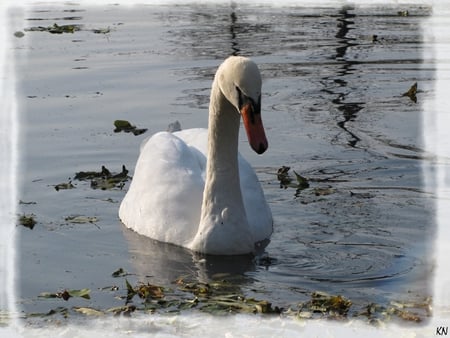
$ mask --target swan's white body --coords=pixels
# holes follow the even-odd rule
[[[265,152],[267,145],[258,108],[260,103],[261,78],[255,64],[248,59],[241,57],[230,57],[219,67],[212,87],[208,129],[189,129],[173,133],[161,132],[154,135],[142,144],[131,185],[119,208],[119,217],[126,226],[141,234],[157,240],[185,247],[197,252],[209,254],[231,255],[253,253],[258,243],[269,239],[272,232],[272,216],[256,174],[247,161],[238,154],[238,137],[241,111],[252,148],[259,153]]]

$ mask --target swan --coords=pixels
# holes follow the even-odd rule
[[[172,132],[158,132],[142,143],[134,174],[128,190],[119,208],[119,218],[124,225],[140,234],[162,242],[171,243],[202,254],[229,255],[254,254],[258,249],[268,244],[273,228],[272,215],[257,177],[251,166],[238,152],[238,139],[241,115],[250,146],[256,153],[261,154],[266,151],[268,145],[261,117],[261,77],[257,66],[251,59],[240,56],[230,56],[220,65],[213,80],[210,97],[208,129],[196,128]]]

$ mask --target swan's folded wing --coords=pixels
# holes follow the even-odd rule
[[[239,168],[240,182],[243,200],[249,225],[256,241],[259,242],[264,240],[270,238],[273,230],[273,221],[270,208],[267,203],[263,190],[256,174],[250,164],[239,154]]]
[[[199,224],[203,190],[204,186],[204,178],[198,152],[194,150],[178,137],[170,133],[162,132],[154,135],[143,144],[135,169],[134,175],[128,191],[119,209],[119,217],[126,226],[143,235],[165,242],[169,242],[183,246],[195,236]]]

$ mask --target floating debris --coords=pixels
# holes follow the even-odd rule
[[[101,316],[105,314],[104,312],[92,308],[86,307],[73,307],[74,311],[81,313],[88,316]]]
[[[44,27],[42,26],[37,26],[23,29],[25,31],[36,32],[48,32],[52,34],[72,33],[83,30],[92,32],[95,34],[106,34],[111,32],[111,29],[109,27],[105,28],[83,29],[83,25],[75,24],[63,25],[59,25],[55,23],[51,26]],[[19,37],[23,37],[24,33],[19,31],[14,33],[14,36]],[[79,17],[69,17],[64,19],[66,20],[68,19],[75,20]]]
[[[314,188],[314,194],[317,196],[324,196],[332,194],[335,192],[335,191],[336,190],[329,186],[327,187],[320,187]]]
[[[121,314],[125,316],[130,316],[132,312],[133,312],[136,310],[136,306],[134,305],[129,304],[124,306],[114,307],[107,310],[106,312],[111,312],[115,315],[117,316]]]
[[[74,297],[80,297],[86,299],[90,299],[90,289],[84,288],[86,289],[76,290],[65,290],[61,292],[53,293],[48,292],[44,292],[39,295],[39,297],[44,298],[61,298],[65,300],[66,302],[69,298]]]
[[[324,292],[313,292],[311,295],[311,300],[301,304],[298,312],[298,316],[304,318],[311,318],[313,313],[318,313],[322,315],[326,315],[330,318],[339,318],[346,317],[349,310],[352,304],[352,302],[340,295],[330,295]]]
[[[418,302],[408,303],[392,301],[388,306],[382,306],[374,303],[370,303],[363,312],[358,313],[357,316],[366,316],[368,319],[370,324],[377,325],[383,322],[396,318],[410,322],[421,323],[426,318],[432,316],[431,304],[432,300],[429,296],[422,302]]]
[[[415,103],[417,103],[417,95],[416,97],[417,91],[417,82],[415,82],[410,88],[407,92],[403,93],[402,96],[407,96]]]
[[[399,16],[405,17],[409,16],[409,11],[407,10],[400,10],[402,11],[398,11],[397,14]]]
[[[23,226],[32,230],[37,222],[36,222],[34,214],[26,215],[24,214],[19,217],[19,224]]]
[[[75,174],[74,179],[81,181],[90,181],[90,185],[92,189],[111,190],[109,189],[117,188],[122,189],[126,181],[130,178],[128,175],[128,171],[124,165],[122,165],[122,170],[120,173],[114,174],[108,169],[104,166],[102,166],[100,171],[80,171]]]
[[[74,216],[67,216],[65,219],[65,221],[67,221],[71,223],[85,224],[86,223],[94,223],[98,222],[98,218],[97,217],[93,217],[78,215]]]
[[[16,31],[14,34],[15,37],[20,38],[24,37],[26,35],[21,31]]]
[[[80,31],[83,27],[80,25],[75,24],[69,25],[59,25],[55,23],[51,26],[46,27],[40,26],[32,27],[23,29],[26,31],[43,31],[48,32],[52,34],[73,33],[76,31]]]
[[[145,128],[136,128],[138,127],[131,125],[130,121],[122,120],[115,120],[114,123],[115,128],[114,131],[116,133],[124,131],[124,132],[128,133],[130,132],[134,134],[135,136],[140,135],[146,132],[148,130]]]
[[[92,29],[91,31],[96,34],[106,34],[111,32],[110,28],[108,26],[107,28],[97,29]]]
[[[112,273],[112,277],[116,277],[115,278],[119,277],[123,277],[128,275],[130,274],[126,272],[123,268],[119,268],[119,269],[115,271]]]
[[[153,285],[149,283],[146,284],[140,283],[135,287],[134,287],[125,279],[127,290],[126,303],[128,304],[132,300],[135,295],[138,295],[142,299],[147,302],[153,299],[160,299],[164,298],[164,288],[160,286]]]
[[[297,189],[297,194],[299,194],[301,190],[303,190],[307,188],[309,188],[309,184],[308,180],[304,177],[298,174],[297,172],[293,171],[295,176],[296,182],[294,183],[292,178],[289,174],[290,167],[284,166],[283,166],[277,170],[277,179],[279,180],[280,184],[280,188],[284,188],[285,189],[289,187]]]
[[[292,180],[292,179],[289,175],[288,170],[289,172],[290,168],[291,167],[283,166],[277,170],[277,179],[279,180],[280,184],[280,188],[286,188],[291,184]]]
[[[99,172],[95,171],[81,171],[76,173],[74,177],[74,179],[81,180],[89,180],[95,178],[97,178],[110,177],[111,175],[110,171],[104,166],[102,166],[100,171]]]
[[[72,189],[76,187],[71,183],[71,180],[68,181],[70,182],[65,183],[61,183],[54,186],[55,190],[57,191],[61,190]]]

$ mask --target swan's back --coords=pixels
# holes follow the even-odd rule
[[[205,181],[207,142],[208,133],[207,129],[198,128],[183,130],[175,133],[159,132],[143,142],[131,185],[119,209],[119,217],[126,226],[141,234],[160,241],[187,247],[197,232],[200,219],[200,212]],[[250,165],[239,153],[239,165],[240,185],[248,222],[255,240],[260,241],[269,238],[272,232],[272,216],[256,174]]]
[[[204,168],[206,159],[202,159],[202,154],[188,146],[183,140],[173,134],[166,132],[161,132],[154,135],[142,146],[140,155],[136,165],[132,182],[119,210],[119,217],[126,226],[141,234],[163,242],[170,242],[177,245],[185,246],[196,234],[200,217],[198,210],[201,206],[204,183]]]

